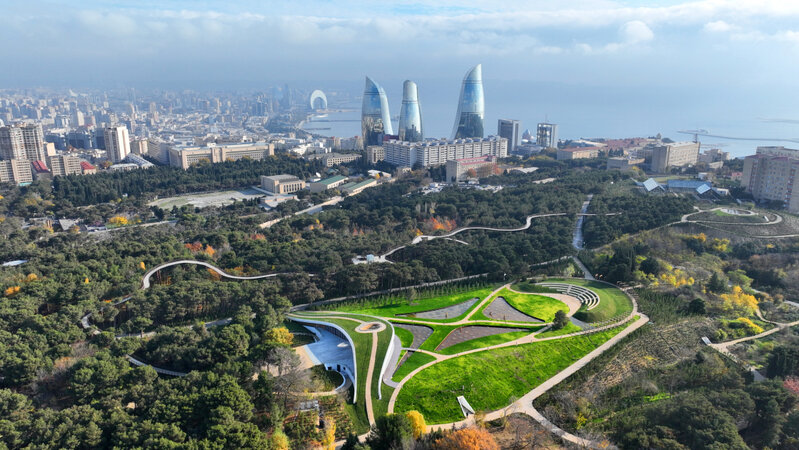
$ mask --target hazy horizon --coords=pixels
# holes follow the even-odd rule
[[[428,129],[440,134],[452,117],[461,78],[473,64],[483,63],[486,88],[487,132],[498,117],[519,118],[526,128],[545,117],[562,125],[562,136],[667,134],[683,128],[704,128],[719,134],[747,137],[796,139],[799,133],[794,93],[799,87],[799,3],[751,0],[651,1],[645,6],[633,1],[580,0],[558,5],[541,1],[395,1],[375,5],[370,2],[309,0],[291,2],[153,1],[111,0],[70,2],[35,0],[6,4],[0,22],[0,38],[9,45],[0,47],[0,58],[9,62],[0,73],[0,88],[58,87],[107,89],[124,87],[209,90],[257,90],[286,83],[301,88],[341,89],[357,96],[366,74],[381,83],[388,92],[394,115],[398,113],[401,81],[410,78],[418,83]],[[749,144],[737,142],[732,144],[743,151]]]

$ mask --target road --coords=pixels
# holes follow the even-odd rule
[[[287,218],[307,213],[315,213],[321,211],[323,207],[328,206],[334,205],[342,201],[345,198],[341,196],[336,196],[324,202],[309,207],[290,215],[275,219],[259,224],[259,228],[268,228],[278,223]]]

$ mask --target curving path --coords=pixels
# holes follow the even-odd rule
[[[205,267],[220,275],[221,277],[238,280],[254,280],[272,278],[282,275],[288,275],[291,273],[276,273],[263,275],[247,276],[241,276],[230,274],[212,264],[203,261],[193,260],[177,260],[159,265],[146,272],[142,279],[140,290],[146,290],[151,286],[150,281],[151,277],[160,270],[170,267],[187,264],[188,265],[197,265]],[[88,329],[92,326],[89,321],[94,313],[88,313],[81,318],[81,324],[84,329]],[[117,301],[103,307],[101,311],[109,307],[120,305],[130,300],[131,294]],[[220,319],[219,321],[209,322],[212,326],[217,322],[221,322],[229,319]],[[99,330],[94,330],[92,334],[99,334]],[[140,336],[138,335],[130,335],[129,337]],[[311,277],[315,274],[307,274]]]
[[[375,257],[375,262],[390,262],[387,258],[396,252],[410,246],[418,244],[424,241],[431,241],[437,239],[444,239],[453,240],[460,243],[469,245],[464,241],[454,239],[451,237],[463,232],[475,230],[501,232],[517,232],[526,230],[530,228],[534,219],[549,217],[566,216],[572,213],[546,213],[544,214],[538,214],[528,215],[525,220],[525,225],[514,228],[502,228],[479,226],[459,228],[446,234],[440,235],[421,235],[414,238],[411,243],[394,248],[381,255]],[[596,214],[586,213],[587,208],[593,195],[589,194],[585,203],[583,204],[581,212],[576,215],[579,217],[577,227],[575,230],[575,248],[580,249],[583,247],[576,245],[578,233],[581,237],[582,220],[586,216],[602,215],[609,216],[621,215],[618,212],[614,213]]]
[[[731,352],[730,347],[740,343],[761,338],[775,333],[784,329],[799,325],[799,320],[787,323],[770,321],[763,317],[761,311],[757,308],[756,313],[759,318],[764,321],[775,325],[775,327],[765,331],[756,335],[746,337],[719,343],[712,343],[706,344],[710,347],[729,357],[735,361],[739,362],[738,358]],[[755,381],[764,381],[766,378],[753,366],[740,362],[753,374]],[[792,306],[799,307],[799,304],[791,302],[785,302]]]

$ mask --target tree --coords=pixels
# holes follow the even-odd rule
[[[662,269],[660,264],[656,258],[650,256],[643,260],[640,264],[640,270],[647,274],[655,275],[655,276],[659,275],[659,274]]]
[[[285,327],[277,327],[271,329],[267,331],[265,337],[268,342],[274,344],[287,346],[291,346],[294,337],[292,333]]]
[[[714,271],[712,275],[707,284],[707,289],[712,292],[717,293],[722,293],[727,292],[727,283],[718,273]]]
[[[421,413],[415,410],[405,412],[405,414],[411,425],[412,430],[414,439],[418,439],[426,433],[427,429],[424,417]]]
[[[324,427],[322,437],[322,446],[327,450],[333,450],[335,441],[336,425],[334,419],[331,417],[325,417],[324,422]]]
[[[697,315],[702,315],[706,314],[706,303],[704,299],[700,298],[694,298],[689,304],[687,309],[689,313]]]
[[[490,433],[484,429],[472,428],[465,428],[451,433],[436,441],[432,447],[436,450],[499,450],[500,448]]]
[[[275,430],[272,434],[269,439],[269,448],[273,450],[289,450],[290,446],[289,440],[285,433],[281,430]]]
[[[405,415],[397,414],[388,414],[377,419],[366,439],[367,444],[374,450],[382,450],[405,449],[409,448],[413,438],[413,431],[412,426],[409,420]]]
[[[564,328],[570,321],[569,318],[565,312],[559,309],[555,314],[554,320],[553,322],[552,329],[557,330]]]

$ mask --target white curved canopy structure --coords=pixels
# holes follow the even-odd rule
[[[328,108],[328,102],[326,96],[323,91],[317,89],[312,92],[309,99],[309,102],[311,110],[326,109]],[[322,107],[320,108],[315,107],[316,100],[322,100]]]

